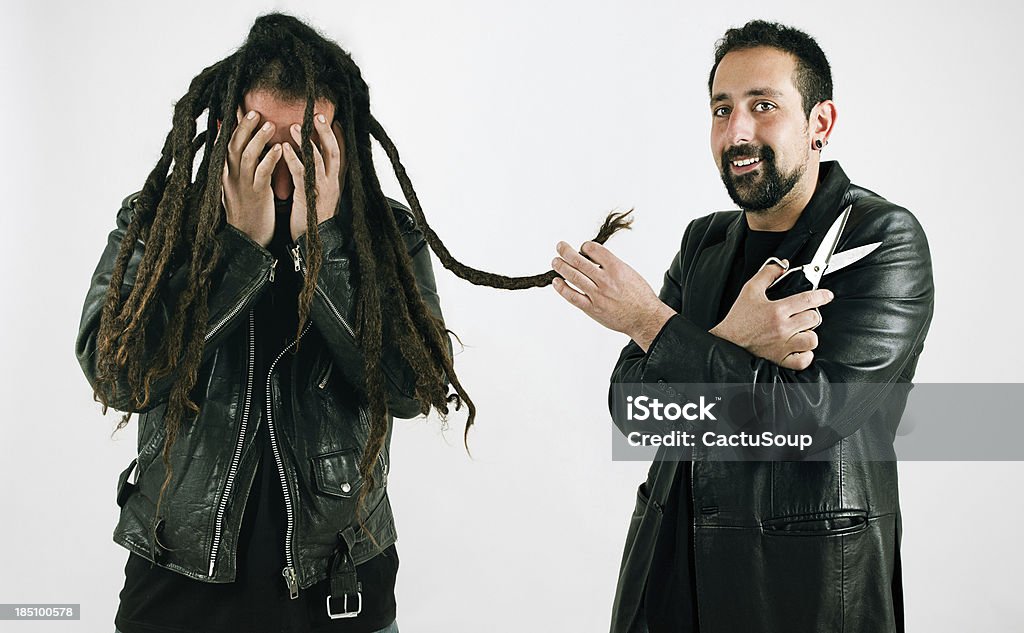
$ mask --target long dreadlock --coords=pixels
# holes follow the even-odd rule
[[[241,49],[207,68],[192,80],[187,93],[175,104],[172,128],[166,138],[158,161],[146,180],[118,253],[103,307],[98,335],[96,396],[106,408],[116,396],[120,376],[127,379],[130,410],[147,406],[153,382],[170,376],[172,381],[163,421],[166,431],[162,453],[166,474],[156,506],[155,521],[172,475],[170,452],[182,425],[200,411],[189,395],[196,383],[203,352],[211,274],[222,256],[215,236],[226,220],[221,205],[221,178],[229,141],[237,125],[235,112],[247,92],[266,89],[278,97],[306,101],[300,135],[303,164],[315,165],[312,142],[314,101],[323,98],[334,104],[345,142],[347,168],[342,176],[343,196],[349,196],[352,212],[347,229],[353,237],[352,272],[355,289],[355,332],[363,357],[365,381],[363,392],[370,419],[369,437],[358,467],[365,482],[357,508],[375,483],[373,469],[387,438],[388,416],[381,358],[383,340],[393,341],[416,377],[414,396],[424,415],[432,408],[444,419],[452,403],[457,410],[465,403],[468,410],[464,442],[475,419],[476,408],[456,375],[447,344],[447,330],[422,302],[405,242],[375,173],[370,144],[371,135],[383,146],[411,209],[430,246],[445,267],[471,283],[509,290],[546,286],[558,275],[553,271],[529,277],[508,277],[474,269],[456,261],[429,225],[393,142],[370,112],[368,88],[350,54],[297,19],[280,13],[258,17]],[[316,211],[315,169],[306,168],[303,186],[307,203],[307,273],[299,294],[297,340],[307,320],[323,255]],[[158,297],[167,292],[168,272],[187,265],[187,282],[176,298],[167,328],[154,342],[147,331]],[[138,238],[147,244],[130,293],[122,299],[120,289]],[[628,213],[610,214],[594,240],[602,244],[614,232],[629,225]],[[206,130],[196,134],[197,120],[206,113]],[[154,361],[145,366],[141,361],[155,345]],[[131,412],[121,418],[117,430],[128,424]],[[194,163],[200,149],[204,153],[197,169]]]

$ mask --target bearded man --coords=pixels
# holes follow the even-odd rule
[[[658,296],[636,272],[600,244],[584,243],[580,253],[560,242],[553,266],[570,284],[557,279],[553,286],[561,296],[603,325],[630,336],[612,374],[613,389],[621,384],[745,384],[782,412],[808,410],[816,431],[818,461],[682,461],[657,458],[640,489],[624,552],[613,609],[612,633],[661,631],[822,633],[903,631],[903,609],[900,558],[901,525],[895,458],[877,460],[879,446],[890,446],[907,398],[905,387],[913,377],[933,311],[931,263],[925,234],[912,213],[851,182],[837,162],[820,161],[836,120],[829,63],[818,44],[804,32],[774,23],[755,21],[731,30],[719,41],[709,79],[712,153],[729,194],[741,210],[712,214],[690,222]],[[881,243],[870,255],[821,279],[821,287],[771,300],[765,291],[791,266],[810,262],[834,223],[851,207],[835,251]],[[853,402],[838,395],[847,383],[873,383],[879,396],[870,402]]]

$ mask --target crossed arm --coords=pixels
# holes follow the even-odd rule
[[[579,254],[563,241],[556,246],[559,256],[552,261],[553,269],[575,286],[577,290],[561,279],[554,279],[553,287],[563,298],[606,327],[627,334],[645,354],[665,324],[680,310],[681,305],[670,305],[660,298],[639,274],[604,246],[593,242],[584,243]],[[752,354],[797,371],[810,365],[818,340],[814,330],[820,323],[820,315],[815,309],[830,302],[834,296],[828,289],[809,291],[776,301],[769,301],[764,294],[768,286],[786,270],[782,267],[770,263],[747,282],[724,320],[710,331],[712,335],[740,346]]]
[[[554,288],[561,296],[597,321],[632,338],[619,357],[612,375],[612,383],[701,383],[746,384],[774,403],[772,418],[761,420],[766,429],[784,428],[792,419],[812,411],[811,423],[832,442],[855,432],[898,382],[909,382],[931,320],[934,299],[928,243],[919,224],[910,212],[887,203],[868,210],[849,236],[851,243],[871,243],[884,236],[884,245],[862,264],[835,274],[829,282],[836,295],[832,302],[823,290],[772,302],[763,297],[763,288],[782,272],[779,267],[766,267],[747,283],[726,318],[708,332],[682,316],[681,290],[687,267],[681,250],[666,273],[661,295],[656,295],[638,274],[604,248],[586,243],[581,251],[593,262],[577,257],[567,245],[561,244],[554,268],[579,290],[559,281]],[[877,386],[870,400],[849,397],[850,391],[830,388],[836,383],[870,383]],[[811,307],[830,303],[821,323]]]

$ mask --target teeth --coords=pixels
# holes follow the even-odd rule
[[[760,158],[750,158],[748,159],[733,161],[733,165],[739,167],[750,165],[759,162]]]

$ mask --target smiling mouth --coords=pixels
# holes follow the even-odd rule
[[[745,158],[729,161],[730,171],[734,176],[741,176],[757,171],[762,160],[759,156],[755,158]]]

